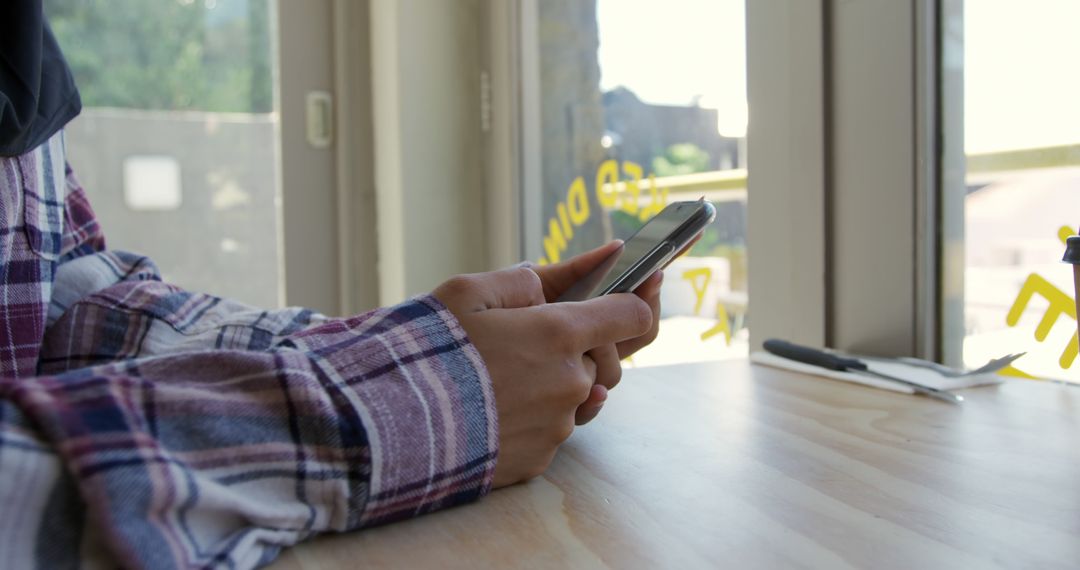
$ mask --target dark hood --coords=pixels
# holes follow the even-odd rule
[[[81,111],[81,101],[70,70],[52,32],[45,19],[42,0],[0,0],[0,156],[18,156],[40,145],[61,129]]]

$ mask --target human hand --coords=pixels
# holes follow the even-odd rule
[[[608,346],[642,336],[652,327],[652,312],[648,304],[633,294],[610,295],[580,303],[547,303],[539,274],[522,267],[496,272],[458,276],[437,287],[432,294],[455,315],[484,360],[492,380],[498,412],[500,453],[495,472],[494,486],[500,487],[538,476],[547,468],[560,444],[568,438],[574,429],[576,409],[589,397],[598,373],[595,363],[585,354],[598,347]]]
[[[652,316],[650,329],[640,336],[615,343],[594,348],[588,354],[596,364],[597,372],[596,382],[589,395],[576,412],[576,423],[582,425],[597,417],[607,397],[607,392],[619,383],[622,372],[621,361],[652,342],[658,334],[660,313],[660,290],[663,278],[663,271],[657,271],[635,290],[635,294],[649,305]],[[540,278],[543,287],[544,297],[547,302],[553,302],[573,285],[586,276],[598,265],[621,247],[622,242],[614,241],[557,264],[530,267]]]

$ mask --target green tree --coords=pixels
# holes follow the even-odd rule
[[[692,143],[680,143],[672,145],[666,149],[664,153],[653,158],[652,163],[653,172],[658,176],[667,176],[688,174],[698,172],[703,172],[709,170],[709,156],[707,152]]]
[[[173,110],[197,110],[227,112],[269,112],[273,110],[272,61],[270,19],[272,0],[45,0],[46,13],[69,62],[86,106]]]

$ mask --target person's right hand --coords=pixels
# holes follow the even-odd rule
[[[643,335],[613,344],[593,348],[588,355],[597,366],[596,381],[587,400],[580,405],[576,414],[576,424],[585,425],[598,415],[608,396],[608,392],[620,382],[622,374],[622,360],[652,342],[658,334],[660,319],[660,288],[663,278],[663,271],[656,271],[633,293],[647,303],[652,311],[652,327]],[[539,275],[547,302],[555,302],[570,288],[590,274],[595,268],[621,247],[623,241],[614,241],[556,264],[542,266],[526,265]]]
[[[575,424],[575,411],[588,397],[596,376],[595,364],[586,355],[591,349],[638,337],[651,330],[653,317],[649,304],[632,294],[609,295],[581,303],[546,303],[540,278],[531,269],[520,267],[495,272],[457,276],[440,285],[433,293],[457,318],[483,358],[492,379],[498,412],[500,450],[495,472],[494,487],[500,487],[539,476],[550,463],[559,445],[571,435]]]

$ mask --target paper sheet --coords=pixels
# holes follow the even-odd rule
[[[905,379],[926,386],[946,390],[953,390],[976,386],[1002,383],[1003,379],[995,373],[980,374],[957,377],[949,377],[932,370],[895,361],[866,360],[867,367],[876,372]],[[795,361],[762,351],[756,351],[750,354],[751,362],[763,365],[812,375],[855,383],[903,393],[914,393],[913,389],[905,385],[852,372],[830,370],[822,367]]]

